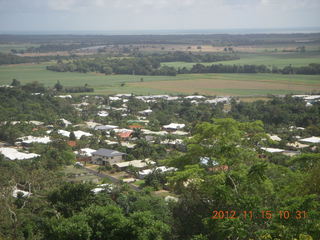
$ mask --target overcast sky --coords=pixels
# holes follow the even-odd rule
[[[0,0],[0,31],[118,31],[131,30],[196,29],[232,29],[243,28],[247,29],[268,28],[289,28],[320,27],[320,0]]]

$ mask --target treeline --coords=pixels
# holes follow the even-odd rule
[[[202,64],[195,64],[191,69],[183,68],[179,68],[177,71],[178,74],[197,73],[267,73],[290,74],[296,74],[315,75],[320,74],[320,64],[312,63],[307,66],[298,67],[294,67],[290,65],[283,68],[279,68],[275,67],[270,68],[265,65],[229,65],[217,64],[206,66]]]
[[[98,58],[93,60],[87,59],[75,60],[71,62],[63,63],[59,63],[55,65],[47,66],[47,70],[62,72],[79,72],[83,73],[92,72],[98,72],[106,74],[126,74],[149,75],[155,75],[174,76],[177,74],[204,73],[267,73],[290,74],[298,74],[315,75],[320,74],[320,64],[312,63],[307,66],[299,67],[287,66],[283,68],[272,67],[272,68],[265,65],[231,65],[215,64],[207,66],[199,63],[195,64],[191,69],[185,67],[176,69],[177,68],[166,66],[160,66],[160,62],[158,59],[150,57],[144,57],[140,58],[107,59]]]
[[[62,56],[45,56],[27,57],[23,57],[12,54],[10,54],[0,53],[0,65],[11,64],[30,63],[36,63],[54,60],[68,59],[68,57]]]
[[[91,44],[86,44],[82,43],[78,44],[74,43],[72,44],[43,44],[38,47],[30,47],[25,50],[21,50],[11,49],[11,51],[13,54],[20,53],[42,53],[51,52],[68,51],[72,51],[77,49],[84,48],[92,46]]]
[[[161,66],[161,62],[173,62],[177,61],[190,62],[211,62],[240,59],[239,57],[232,55],[204,54],[205,55],[180,52],[173,52],[175,53],[159,54],[155,54],[148,56],[139,55],[139,56],[123,58],[114,58],[98,57],[94,59],[88,59],[86,58],[73,60],[72,62],[60,62],[55,65],[47,66],[48,71],[49,70],[60,72],[80,72],[84,73],[89,72],[98,72],[108,74],[127,74],[150,75],[164,75],[175,76],[177,72],[176,68],[165,66]]]
[[[85,59],[73,60],[75,61],[64,63],[59,63],[55,65],[47,66],[47,70],[50,70],[60,72],[79,72],[83,73],[92,72],[98,72],[106,74],[126,74],[149,75],[169,75],[173,76],[177,73],[175,68],[166,66],[160,67],[160,63],[157,59],[150,57],[143,57],[139,58],[123,58],[113,59],[107,58]]]
[[[170,52],[166,54],[152,54],[153,58],[155,58],[160,62],[196,62],[214,62],[232,60],[237,60],[241,58],[235,55],[230,55],[210,54],[194,54],[190,52],[185,52],[177,51],[175,52]]]
[[[277,34],[198,34],[194,31],[193,34],[170,34],[168,35],[164,34],[160,35],[153,34],[145,35],[62,35],[58,34],[54,35],[1,35],[0,39],[0,43],[20,43],[47,44],[54,45],[58,43],[65,44],[80,44],[101,45],[124,44],[179,44],[202,45],[206,44],[209,45],[221,46],[242,45],[253,45],[276,44],[297,44],[297,41],[303,42],[308,39],[308,43],[315,43],[319,42],[320,33]]]
[[[79,86],[77,87],[70,87],[64,88],[64,92],[69,93],[74,93],[89,92],[94,92],[94,88],[92,88],[84,86]]]

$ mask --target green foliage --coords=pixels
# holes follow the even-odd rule
[[[61,213],[64,217],[69,217],[80,210],[85,207],[93,201],[93,193],[91,190],[93,185],[89,184],[70,183],[66,183],[59,187],[58,189],[54,190],[49,194],[48,199],[54,208]]]
[[[48,229],[45,235],[46,239],[51,240],[61,239],[62,240],[68,240],[72,239],[87,240],[91,239],[92,234],[92,230],[89,226],[87,222],[87,217],[83,215],[76,215],[72,217],[67,219],[63,218],[57,219],[51,219],[48,223]]]

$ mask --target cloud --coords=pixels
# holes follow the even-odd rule
[[[49,8],[53,10],[70,10],[76,7],[78,7],[77,4],[79,4],[79,1],[75,0],[49,0],[47,3]]]
[[[57,30],[61,29],[92,30],[147,29],[198,29],[231,28],[277,28],[307,26],[320,26],[320,0],[0,0],[0,30],[5,29],[52,29]]]

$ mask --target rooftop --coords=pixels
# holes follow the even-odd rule
[[[125,153],[119,152],[114,150],[108,149],[104,149],[102,148],[94,152],[92,152],[92,155],[104,156],[108,157],[119,156],[125,155]]]

